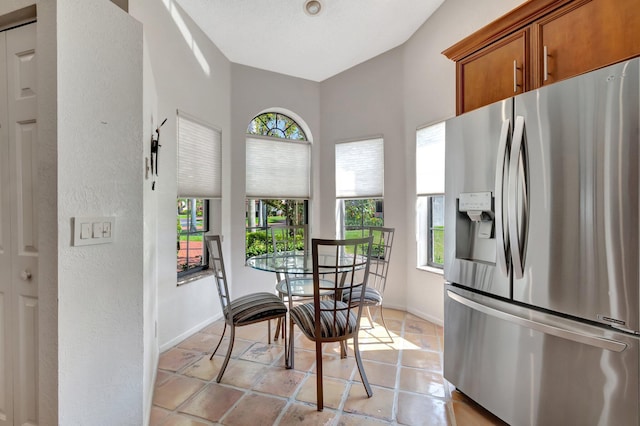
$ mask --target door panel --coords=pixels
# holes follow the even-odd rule
[[[11,261],[13,252],[11,246],[11,180],[9,166],[10,162],[9,147],[9,135],[7,93],[6,32],[0,32],[0,425],[6,425],[8,421],[12,421],[13,403],[13,369],[11,364],[13,347],[9,342],[12,335],[11,331],[13,326],[11,305],[12,271]]]
[[[496,172],[502,127],[505,120],[510,120],[512,112],[512,100],[507,100],[476,110],[446,121],[445,230],[445,280],[504,297],[510,297],[508,272],[497,264],[497,243],[495,231],[491,232],[490,238],[481,238],[480,224],[472,221],[466,213],[459,211],[458,205],[461,193],[490,193],[494,198],[496,185]]]
[[[528,55],[528,31],[524,30],[509,36],[500,42],[485,49],[458,62],[457,67],[459,85],[458,114],[466,112],[507,98],[523,92],[529,89],[528,77],[526,70],[528,66],[525,62]]]
[[[529,224],[524,275],[522,279],[514,278],[513,289],[515,300],[559,312],[632,330],[639,330],[638,307],[638,159],[639,79],[638,60],[632,60],[516,97],[515,115],[525,117],[525,129],[528,145],[530,184]]]
[[[539,54],[536,87],[546,85],[620,61],[640,54],[640,39],[637,35],[637,30],[640,25],[640,8],[637,0],[582,0],[575,2],[548,15],[534,24],[534,33],[538,34],[536,50]]]
[[[36,208],[37,186],[36,58],[34,48],[36,44],[36,25],[32,24],[0,33],[0,425],[37,425],[38,346],[37,259],[38,252],[37,213]]]
[[[15,124],[15,150],[12,163],[16,165],[15,175],[16,179],[16,193],[15,208],[17,208],[17,222],[13,227],[17,227],[18,233],[18,253],[22,256],[32,256],[37,254],[37,218],[35,214],[36,197],[37,168],[37,154],[36,149],[37,143],[36,122],[32,120]]]
[[[7,31],[7,70],[10,174],[12,178],[11,200],[12,293],[11,297],[12,315],[11,336],[13,380],[13,424],[37,425],[37,379],[38,365],[37,361],[38,311],[37,297],[38,267],[37,196],[37,139],[36,68],[37,64],[35,52],[36,40],[36,23]]]
[[[9,170],[9,152],[8,129],[8,114],[6,101],[0,101],[0,270],[4,271],[8,270],[10,263],[9,257],[10,253],[10,220],[9,207],[10,203],[9,198],[10,191]],[[8,96],[6,84],[7,79],[6,68],[6,34],[0,31],[0,100],[6,100]],[[0,274],[0,285],[4,282]]]
[[[18,319],[17,324],[19,325],[17,347],[17,367],[21,369],[19,375],[19,383],[14,388],[14,416],[16,425],[38,425],[38,388],[37,384],[38,380],[38,356],[37,352],[38,346],[38,298],[20,296],[18,302]]]
[[[459,85],[458,115],[523,92],[529,89],[526,59],[528,55],[529,32],[525,30],[511,35],[498,43],[487,48],[462,60],[457,64]]]

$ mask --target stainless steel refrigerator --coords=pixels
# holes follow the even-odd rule
[[[444,376],[456,388],[511,425],[639,425],[640,262],[639,237],[639,120],[640,72],[637,58],[519,95],[446,121],[445,279]]]

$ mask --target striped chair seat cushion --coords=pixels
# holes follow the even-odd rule
[[[351,309],[349,317],[349,321],[347,321],[347,311],[336,311],[336,323],[334,329],[334,311],[321,311],[321,338],[330,338],[342,336],[355,332],[357,324],[357,312]],[[305,335],[311,339],[316,339],[314,320],[315,318],[314,303],[305,303],[307,304],[298,305],[292,308],[290,312],[291,317]],[[339,309],[346,308],[346,304],[340,301],[327,300],[320,302],[321,309],[332,309],[335,302]]]
[[[383,296],[379,291],[374,288],[366,287],[363,302],[366,305],[380,305],[383,300]],[[353,290],[352,302],[359,302],[361,295],[361,287],[360,287]],[[342,301],[347,302],[349,298],[348,292],[344,292],[342,297]]]
[[[234,325],[240,325],[257,321],[261,319],[271,318],[281,316],[286,314],[287,310],[286,306],[282,300],[274,294],[266,292],[259,292],[240,297],[232,301],[224,310],[225,317],[227,317],[230,309],[233,314],[232,321]]]

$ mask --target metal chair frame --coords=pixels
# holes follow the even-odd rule
[[[211,261],[211,266],[213,270],[225,322],[222,335],[211,355],[210,360],[212,359],[223,341],[227,326],[230,328],[230,340],[226,355],[216,380],[220,382],[230,359],[233,347],[235,335],[235,328],[264,321],[268,321],[268,343],[271,343],[270,319],[277,319],[285,323],[287,311],[286,305],[273,293],[252,293],[232,300],[229,292],[225,269],[220,235],[205,235],[205,241],[209,250]],[[250,304],[255,309],[263,309],[264,315],[251,317],[251,311],[247,313],[246,307]],[[285,365],[289,365],[286,333],[283,333],[284,337],[285,359]],[[269,313],[270,308],[279,307],[278,303],[282,304],[284,311],[276,313]],[[246,318],[237,318],[241,314],[246,314]]]
[[[312,239],[313,272],[314,292],[313,302],[298,305],[290,310],[290,342],[293,337],[293,324],[297,324],[305,336],[315,342],[316,350],[317,394],[317,410],[322,411],[324,406],[323,388],[322,343],[340,342],[342,357],[346,357],[346,340],[352,339],[357,366],[367,395],[371,397],[373,393],[366,376],[359,349],[358,336],[363,306],[362,300],[367,284],[369,273],[372,236],[359,239],[339,240]],[[349,251],[348,247],[353,252],[349,264],[340,263],[336,260]],[[342,294],[353,295],[360,294],[360,300],[343,299]],[[321,295],[330,290],[335,296],[328,300]],[[321,257],[321,253],[333,252],[333,256]],[[293,350],[289,357],[293,367]],[[334,259],[333,261],[322,259]],[[312,320],[313,324],[308,323]]]
[[[369,235],[373,237],[370,272],[367,288],[376,289],[383,299],[386,286],[391,254],[395,231],[395,228],[387,227],[368,227]],[[369,300],[365,296],[363,303],[366,309],[367,318],[372,328],[374,327],[370,308],[377,307],[383,325],[390,339],[394,341],[385,322],[383,313],[382,302],[378,302]],[[376,237],[379,233],[380,237]]]

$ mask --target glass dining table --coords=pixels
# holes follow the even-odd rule
[[[276,289],[282,297],[313,297],[313,281],[312,277],[313,269],[313,260],[311,254],[303,251],[286,251],[288,252],[270,253],[255,256],[247,259],[247,265],[255,269],[278,273],[281,277],[276,285]]]
[[[274,272],[278,274],[276,290],[282,299],[287,298],[290,309],[294,299],[310,298],[314,296],[313,267],[313,258],[310,251],[284,251],[286,252],[267,253],[251,257],[246,260],[246,265],[255,269],[270,272]],[[332,254],[318,254],[318,264],[323,265],[333,265],[337,264],[345,267],[345,272],[354,260],[352,254],[344,253],[338,255]],[[324,290],[320,292],[320,297],[327,297],[334,294],[334,290]],[[293,343],[290,338],[289,351],[293,351]],[[326,287],[332,286],[332,281],[326,280]],[[342,280],[346,279],[343,273]]]
[[[255,269],[264,271],[273,272],[288,276],[289,288],[287,290],[285,280],[279,280],[276,289],[281,295],[286,296],[313,297],[313,259],[310,251],[284,251],[286,252],[268,253],[254,256],[247,259],[246,264]],[[318,254],[318,261],[320,265],[334,265],[337,263],[344,266],[346,270],[353,262],[353,255],[348,253],[338,254],[333,253],[329,254]]]

